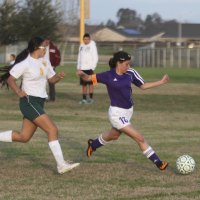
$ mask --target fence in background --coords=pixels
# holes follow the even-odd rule
[[[10,54],[14,54],[16,55],[21,52],[21,51],[27,47],[27,43],[25,42],[20,42],[14,45],[12,45],[0,46],[0,63],[3,64],[8,63],[9,61]]]
[[[133,54],[134,56],[134,62],[136,66],[151,67],[167,67],[188,68],[200,68],[200,48],[184,48],[178,47],[180,48],[175,47],[177,48],[164,48],[144,49],[135,49]]]
[[[132,54],[134,65],[134,66],[145,67],[157,67],[192,68],[200,68],[200,48],[185,48],[181,47],[161,48],[134,48],[136,47],[132,45],[110,44],[106,45],[104,44],[102,45],[98,44],[99,62],[100,63],[108,63],[109,58],[112,56],[113,52],[115,52],[119,50],[123,50],[128,52]],[[78,51],[78,45],[76,44],[68,44],[66,43],[61,47],[62,51],[62,63],[72,62],[76,62]]]
[[[131,44],[116,44],[110,43],[105,44],[105,43],[101,44],[97,43],[98,52],[99,56],[99,62],[100,64],[104,63],[108,63],[109,58],[111,57],[113,53],[119,50],[123,50],[129,52],[133,58],[134,66],[147,67],[161,67],[166,68],[164,67],[179,68],[200,68],[200,48],[185,48],[181,47],[167,48],[146,48],[142,47],[138,48]],[[71,63],[76,63],[77,59],[79,44],[75,43],[63,43],[58,45],[61,52],[62,64]],[[0,47],[0,63],[4,63],[8,62],[9,55],[12,53],[17,54],[23,49],[26,48],[27,43],[19,43],[19,44]]]

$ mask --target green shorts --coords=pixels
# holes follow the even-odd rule
[[[31,96],[28,96],[20,98],[19,105],[21,111],[24,117],[25,118],[30,119],[28,120],[32,121],[41,115],[45,113],[43,107],[44,109],[44,103],[46,99],[44,98],[37,97]]]

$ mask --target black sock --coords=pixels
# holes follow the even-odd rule
[[[93,93],[90,93],[89,96],[91,100],[93,97]]]
[[[86,100],[87,95],[85,94],[82,95],[84,100]]]
[[[91,145],[93,150],[95,151],[95,150],[103,145],[103,144],[100,143],[99,138],[98,138],[94,140]]]

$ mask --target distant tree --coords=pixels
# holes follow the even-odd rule
[[[161,24],[163,21],[161,17],[158,13],[153,13],[152,15],[148,14],[150,15],[147,15],[145,20],[144,23],[148,25],[152,25]]]
[[[108,20],[106,24],[106,26],[112,27],[116,27],[114,26],[116,25],[114,21],[110,20]]]
[[[4,0],[0,6],[0,44],[8,44],[12,43],[16,41],[16,33],[13,26],[13,19],[17,18],[16,17],[15,6],[15,4],[8,3],[8,1]]]
[[[33,0],[35,1],[29,0],[25,0],[23,4],[22,4],[17,8],[17,12],[15,16],[12,21],[13,23],[13,30],[15,31],[17,40],[29,40],[31,37],[36,36],[40,36],[54,41],[58,39],[59,37],[58,26],[62,20],[61,19],[61,14],[57,12],[57,8],[52,6],[51,1],[52,0]]]
[[[0,5],[0,44],[10,44],[16,41],[23,40],[28,40],[34,36],[39,36],[50,39],[50,40],[55,41],[60,38],[59,30],[59,26],[62,22],[62,15],[58,12],[58,8],[56,6],[52,6],[52,0],[25,0],[19,4],[14,3],[10,3],[10,1],[4,0]]]
[[[144,23],[144,32],[142,33],[151,34],[156,34],[160,32],[164,32],[171,27],[176,24],[177,24],[177,21],[175,20],[164,21],[158,13],[155,13],[151,15],[147,15],[145,20]]]
[[[175,20],[167,20],[169,21],[164,21],[163,24],[166,25],[172,25],[180,23]]]
[[[145,20],[144,23],[144,32],[150,34],[158,33],[160,30],[161,32],[161,30],[163,26],[163,22],[164,22],[161,17],[158,13],[155,13],[151,15],[147,15]]]
[[[128,28],[134,28],[138,30],[140,30],[143,26],[143,21],[140,16],[139,16],[135,10],[133,10],[126,8],[127,9],[122,8],[118,10],[117,15],[118,20],[117,24],[118,26],[122,26]]]
[[[157,13],[149,14],[146,16],[145,20],[142,20],[141,16],[134,10],[132,10],[128,8],[122,8],[118,10],[117,15],[118,21],[119,22],[115,23],[108,19],[107,26],[119,27],[129,28],[133,28],[139,31],[144,34],[156,34],[162,31],[165,31],[167,27],[171,27],[171,25],[173,25],[177,23],[177,21],[175,20],[164,21],[161,16]]]

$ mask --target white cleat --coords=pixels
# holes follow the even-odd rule
[[[94,100],[90,98],[87,100],[88,105],[89,104],[95,103],[94,102]]]
[[[63,174],[79,166],[81,164],[79,163],[74,163],[70,161],[71,162],[68,161],[66,162],[61,166],[58,166],[57,169],[59,174]]]
[[[78,103],[81,104],[88,104],[87,100],[83,99]]]

